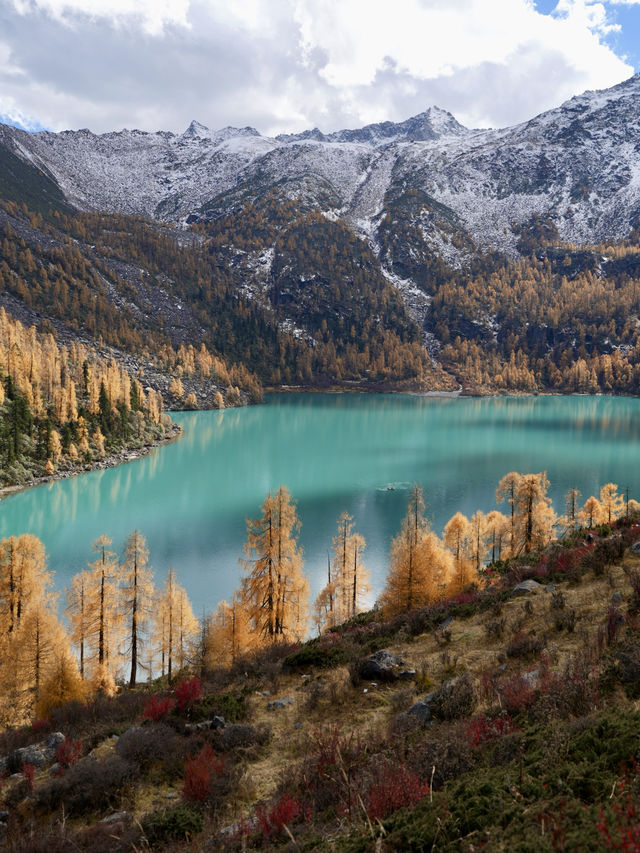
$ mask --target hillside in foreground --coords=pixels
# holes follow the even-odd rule
[[[638,739],[640,680],[640,556],[635,553],[640,527],[636,520],[623,519],[590,532],[581,530],[542,551],[504,563],[490,585],[384,621],[375,610],[302,645],[274,647],[237,661],[231,669],[218,669],[202,658],[174,681],[60,707],[28,728],[6,731],[0,740],[4,772],[0,818],[5,848],[16,851],[97,850],[333,850],[337,851],[468,850],[638,849]]]

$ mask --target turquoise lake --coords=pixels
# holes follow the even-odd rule
[[[391,538],[397,533],[413,482],[423,487],[432,524],[437,533],[457,509],[467,514],[494,509],[496,484],[507,471],[532,472],[547,470],[555,511],[563,511],[563,494],[575,485],[585,498],[611,480],[640,500],[640,399],[601,397],[558,397],[451,399],[403,395],[291,394],[268,396],[266,405],[222,411],[174,414],[184,428],[184,437],[142,459],[114,468],[48,484],[12,495],[0,502],[0,538],[29,531],[44,541],[59,590],[92,559],[91,542],[104,532],[113,538],[113,548],[120,554],[126,535],[136,527],[146,536],[158,584],[172,565],[191,597],[197,616],[214,608],[220,598],[229,598],[239,582],[247,517],[256,517],[267,492],[285,483],[297,503],[306,568],[314,596],[325,582],[327,558],[339,515],[347,509],[367,543],[366,563],[372,575],[373,593],[379,593],[384,582]]]

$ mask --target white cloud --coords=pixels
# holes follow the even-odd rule
[[[161,35],[166,24],[186,26],[190,0],[13,0],[14,7],[22,15],[39,11],[43,11],[62,23],[73,26],[74,20],[77,16],[106,20],[117,26],[140,22],[144,31],[152,35]]]
[[[634,70],[604,42],[612,28],[604,3],[591,0],[559,0],[552,16],[539,14],[530,0],[376,0],[61,0],[0,0],[0,90],[4,101],[55,129],[88,126],[97,131],[136,126],[148,130],[183,130],[194,117],[213,127],[229,124],[252,124],[268,134],[319,125],[324,131],[386,119],[403,119],[436,103],[470,126],[502,126],[526,119],[586,89],[605,88],[630,76]]]

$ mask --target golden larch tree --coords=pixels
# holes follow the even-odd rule
[[[90,571],[84,570],[72,577],[70,588],[66,588],[66,612],[71,628],[71,639],[79,653],[80,677],[85,678],[85,659],[86,643],[91,634],[95,616],[95,610],[92,606],[91,594],[92,590],[92,577]]]
[[[577,488],[573,487],[565,494],[565,515],[562,520],[566,528],[571,530],[575,530],[578,523],[579,505],[579,501],[581,494]]]
[[[501,503],[505,501],[508,503],[510,509],[509,542],[509,556],[514,556],[517,552],[516,519],[516,513],[517,493],[521,478],[519,473],[512,471],[505,475],[499,482],[496,492],[496,502]]]
[[[211,670],[221,666],[228,666],[232,664],[251,647],[251,639],[246,612],[239,601],[234,597],[231,604],[223,600],[218,605],[215,612],[207,618],[204,635],[204,660],[206,669]]]
[[[400,532],[393,540],[391,546],[391,562],[384,589],[378,601],[386,614],[394,614],[420,607],[440,597],[451,583],[454,571],[453,555],[430,529],[424,514],[424,502],[421,488],[415,486],[411,492],[407,514],[402,523]]]
[[[624,496],[618,493],[618,488],[617,484],[611,483],[606,483],[600,490],[600,502],[603,509],[603,521],[610,524],[621,516],[624,510]]]
[[[138,530],[133,530],[128,537],[125,546],[125,557],[119,571],[121,582],[121,594],[127,621],[128,645],[131,663],[129,687],[135,686],[140,652],[151,611],[154,591],[153,582],[153,574],[148,562],[149,554],[145,538]]]
[[[263,504],[261,517],[247,521],[247,541],[245,545],[245,559],[240,561],[246,571],[242,581],[242,601],[248,615],[252,631],[260,643],[300,640],[307,630],[307,613],[309,590],[308,582],[302,571],[303,563],[302,553],[297,541],[297,535],[300,525],[293,502],[285,486],[281,486],[273,495],[269,493]]]
[[[187,594],[183,587],[177,582],[174,569],[169,568],[162,590],[156,600],[156,606],[153,619],[152,641],[160,656],[161,676],[167,675],[170,682],[172,680],[175,667],[179,670],[187,663],[191,647],[198,634],[198,623],[195,617]]]
[[[585,502],[583,507],[578,514],[578,520],[581,526],[590,529],[600,522],[604,514],[604,510],[599,500],[594,496],[590,496]]]
[[[522,550],[528,554],[533,548],[545,546],[553,537],[553,527],[556,521],[555,514],[551,506],[551,499],[546,495],[549,484],[545,471],[537,474],[529,474],[521,475],[516,492],[516,511],[515,515],[518,551]]]
[[[469,570],[471,550],[471,529],[469,520],[462,512],[456,512],[444,527],[443,536],[445,546],[451,550],[454,559],[455,573],[459,585],[463,588]]]
[[[90,610],[89,623],[90,629],[87,642],[94,671],[93,680],[99,685],[108,685],[117,665],[117,648],[122,620],[122,610],[120,592],[118,585],[118,563],[115,553],[109,548],[113,540],[104,534],[92,543],[92,550],[97,553],[97,558],[89,564],[89,604]]]

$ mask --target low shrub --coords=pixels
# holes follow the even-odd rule
[[[298,820],[304,818],[305,811],[302,803],[299,799],[284,792],[269,810],[262,804],[257,811],[258,829],[265,839],[276,838],[282,836],[284,827],[288,827]]]
[[[507,713],[496,717],[489,717],[482,714],[471,719],[467,725],[467,737],[471,746],[476,747],[480,746],[490,741],[511,733],[518,730],[518,728],[512,719]]]
[[[537,636],[532,632],[526,634],[522,631],[518,631],[509,642],[506,648],[506,653],[508,657],[515,658],[530,658],[537,657],[543,650],[546,644],[545,638]]]
[[[262,725],[258,727],[246,724],[229,724],[215,734],[213,742],[215,748],[224,753],[236,750],[263,746],[267,744],[271,736],[271,732],[268,726]]]
[[[194,707],[202,700],[203,693],[202,686],[202,681],[196,675],[194,677],[180,681],[176,686],[174,691],[176,704],[179,710],[182,714],[189,714]]]
[[[164,723],[158,723],[154,725],[148,725],[130,728],[121,735],[116,743],[115,750],[120,757],[139,766],[144,770],[157,761],[163,761],[175,751],[176,743],[179,739],[175,731]]]
[[[183,790],[183,797],[188,801],[195,803],[211,803],[220,799],[227,792],[229,785],[229,779],[226,769],[224,755],[218,757],[209,744],[205,744],[195,757],[186,760]]]
[[[520,714],[529,710],[536,700],[537,693],[536,688],[532,683],[531,680],[520,675],[516,675],[500,680],[497,685],[497,689],[501,700],[502,706],[510,715],[516,714]]]
[[[506,623],[506,618],[495,617],[486,621],[484,627],[487,638],[491,640],[497,640],[502,639]]]
[[[51,780],[35,790],[35,802],[37,808],[46,811],[53,811],[64,803],[65,813],[71,816],[82,815],[92,811],[105,811],[110,807],[117,810],[121,804],[122,798],[138,777],[138,767],[115,754],[101,761],[87,760],[82,761],[69,768],[63,776]]]
[[[455,720],[469,716],[473,711],[477,702],[477,695],[469,675],[465,673],[463,676],[445,683],[436,691],[429,703],[435,716],[442,720]]]
[[[154,722],[158,722],[165,719],[171,712],[175,708],[176,704],[175,700],[171,697],[167,696],[162,697],[154,694],[144,707],[142,713],[143,719],[148,719]]]
[[[287,656],[282,663],[284,671],[292,671],[307,670],[313,668],[333,668],[348,663],[348,655],[344,648],[340,646],[323,647],[319,645],[312,645],[310,644],[295,652]]]
[[[631,768],[624,768],[623,778],[611,794],[615,795],[608,815],[600,808],[600,818],[597,828],[605,849],[625,851],[625,853],[636,853],[640,848],[640,765],[632,757],[631,762]]]
[[[56,753],[56,761],[63,769],[67,769],[77,763],[82,753],[82,745],[80,741],[74,741],[67,737],[63,743],[59,744]]]
[[[228,722],[236,722],[240,720],[244,720],[247,716],[248,708],[245,693],[226,693],[217,695],[214,702],[211,707],[212,713],[223,717]]]
[[[370,820],[380,820],[402,808],[415,806],[423,797],[429,794],[429,785],[427,781],[421,779],[419,775],[402,764],[398,765],[381,764],[377,777],[371,784],[366,797],[366,811]]]
[[[195,808],[186,804],[180,804],[170,810],[152,813],[143,819],[142,826],[143,831],[149,844],[155,846],[172,841],[189,841],[203,830],[204,823],[202,814]]]

